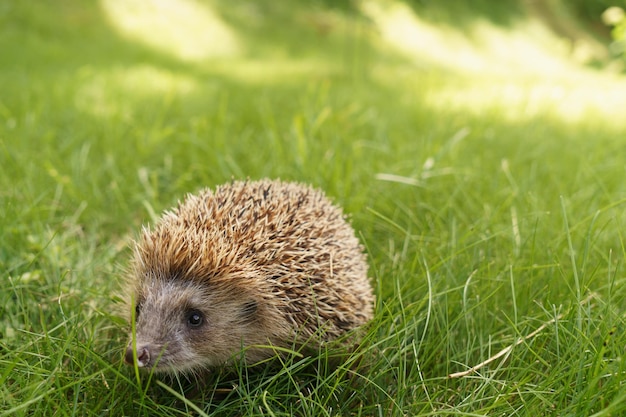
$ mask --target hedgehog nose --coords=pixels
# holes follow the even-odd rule
[[[137,346],[137,367],[144,367],[148,365],[150,361],[150,354],[149,350],[147,346]],[[126,364],[133,365],[133,349],[132,345],[127,347],[124,358]]]

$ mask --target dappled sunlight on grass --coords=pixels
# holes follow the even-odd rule
[[[215,75],[235,81],[254,84],[261,83],[275,83],[306,78],[312,75],[323,77],[340,70],[344,62],[334,62],[326,46],[332,43],[330,32],[338,36],[353,37],[355,33],[344,33],[349,24],[336,13],[311,10],[300,11],[292,15],[293,19],[278,28],[272,21],[271,27],[264,26],[275,11],[262,9],[249,5],[239,5],[228,9],[229,22],[221,18],[226,12],[215,4],[194,0],[169,1],[165,0],[100,0],[100,7],[111,28],[122,37],[139,45],[146,46],[182,64],[179,69],[198,80],[204,75]],[[281,39],[263,46],[266,41],[293,28],[294,40],[304,33],[308,38],[302,40],[302,49],[298,44],[298,53],[303,52],[303,56],[294,56],[290,51],[292,39]],[[132,90],[137,87],[142,95],[153,80],[163,86],[163,77],[159,75],[160,80],[155,80],[155,70],[147,78],[128,76],[137,82],[136,86],[121,83]],[[318,39],[320,43],[311,49],[310,37]],[[131,72],[137,74],[137,68],[130,68]],[[248,30],[253,37],[245,37]]]
[[[626,125],[622,112],[626,105],[626,81],[610,78],[590,77],[586,79],[580,79],[578,84],[574,79],[558,82],[547,80],[526,80],[522,79],[500,80],[475,80],[470,84],[463,86],[443,86],[426,94],[425,102],[434,108],[444,111],[460,111],[477,116],[493,115],[512,122],[529,122],[538,117],[549,116],[570,123],[590,121],[616,127]]]
[[[314,73],[321,79],[337,69],[328,63],[309,60],[281,60],[265,61],[237,59],[228,63],[217,62],[210,68],[214,83],[182,71],[174,71],[154,65],[144,64],[129,66],[122,66],[106,69],[88,66],[79,69],[73,79],[76,89],[73,102],[79,110],[96,117],[107,118],[113,116],[120,116],[124,119],[132,116],[137,110],[137,103],[146,100],[176,98],[189,98],[200,92],[207,94],[213,87],[217,88],[215,80],[221,78],[248,85],[264,85],[270,83],[280,83],[297,82]]]
[[[626,82],[613,75],[585,69],[572,60],[571,42],[558,37],[541,21],[531,16],[516,18],[510,26],[500,26],[486,19],[476,18],[470,25],[460,26],[429,23],[404,2],[381,2],[370,0],[360,3],[361,12],[370,19],[368,29],[353,27],[349,17],[330,10],[322,17],[338,42],[329,44],[329,33],[318,33],[319,48],[301,56],[289,54],[287,44],[277,43],[264,56],[255,54],[255,30],[265,32],[272,29],[262,25],[275,11],[256,11],[251,39],[236,24],[225,22],[211,5],[190,0],[173,3],[157,0],[140,3],[136,0],[100,0],[101,8],[114,29],[124,37],[152,48],[171,58],[194,65],[185,75],[152,67],[134,67],[105,74],[88,81],[78,94],[77,103],[94,114],[110,113],[112,109],[106,104],[111,88],[123,91],[137,91],[140,96],[171,91],[188,95],[201,80],[196,70],[246,84],[274,83],[332,76],[356,70],[351,65],[359,66],[381,85],[395,89],[399,83],[416,86],[415,91],[426,105],[441,111],[465,112],[478,115],[490,113],[510,122],[522,122],[546,115],[569,123],[590,120],[604,124],[623,125],[620,109],[626,107]],[[362,62],[335,59],[326,49],[330,46],[348,57],[359,43],[376,45],[377,51]],[[294,36],[311,30],[307,24],[293,26]],[[408,60],[409,66],[396,66],[394,55]],[[423,89],[424,76],[435,81]],[[302,10],[298,16],[319,16],[310,10],[305,15]]]
[[[206,4],[201,4],[194,0],[179,0],[172,2],[157,0],[101,0],[101,6],[114,28],[128,38],[142,43],[168,55],[185,61],[194,62],[202,61],[214,57],[221,57],[237,55],[240,49],[240,44],[234,31]]]
[[[515,27],[508,29],[497,26],[485,20],[477,19],[470,30],[464,33],[452,26],[434,25],[422,20],[404,3],[392,3],[383,5],[378,2],[370,1],[363,3],[363,10],[375,23],[381,35],[382,41],[406,56],[418,65],[434,64],[457,71],[482,74],[486,72],[500,74],[509,74],[515,72],[550,74],[557,74],[569,65],[562,59],[567,51],[567,44],[553,35],[543,26],[535,21],[520,21]]]
[[[567,122],[577,122],[590,117],[602,119],[602,123],[621,125],[625,124],[622,112],[626,105],[626,81],[614,75],[584,69],[571,60],[569,43],[548,30],[541,22],[532,18],[521,20],[512,27],[505,28],[481,19],[476,20],[466,33],[452,26],[434,25],[420,19],[413,10],[403,3],[384,3],[370,1],[362,3],[363,11],[375,22],[384,45],[390,46],[410,60],[417,70],[430,72],[437,67],[447,75],[440,75],[436,88],[429,87],[424,98],[426,104],[445,111],[460,111],[478,115],[488,113],[501,116],[510,121],[528,121],[535,117],[549,115]],[[383,84],[398,83],[398,78],[390,77],[387,70],[375,71],[377,79]],[[419,75],[406,73],[407,84],[421,84]]]
[[[198,86],[197,79],[150,65],[139,65],[131,67],[117,68],[105,71],[88,67],[82,68],[78,73],[76,80],[79,86],[74,98],[74,102],[78,109],[94,116],[107,117],[114,115],[130,115],[137,102],[120,98],[131,92],[135,99],[155,96],[180,95],[186,95]]]

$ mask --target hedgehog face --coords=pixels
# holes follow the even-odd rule
[[[141,293],[136,296],[135,309],[136,333],[133,341],[132,335],[125,354],[125,363],[134,364],[135,353],[138,367],[168,372],[182,372],[224,364],[235,356],[248,344],[257,342],[253,337],[262,321],[259,315],[259,301],[247,297],[240,291],[223,294],[224,289],[215,289],[196,283],[159,280],[155,280],[146,285]]]

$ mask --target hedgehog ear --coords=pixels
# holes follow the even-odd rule
[[[240,316],[245,322],[254,321],[256,317],[256,313],[258,309],[258,303],[254,300],[250,300],[242,305],[240,312]]]

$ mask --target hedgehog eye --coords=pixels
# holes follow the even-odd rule
[[[204,321],[204,317],[203,313],[198,310],[193,309],[195,310],[192,310],[188,311],[187,316],[187,323],[189,327],[196,328],[200,326],[201,326]]]

